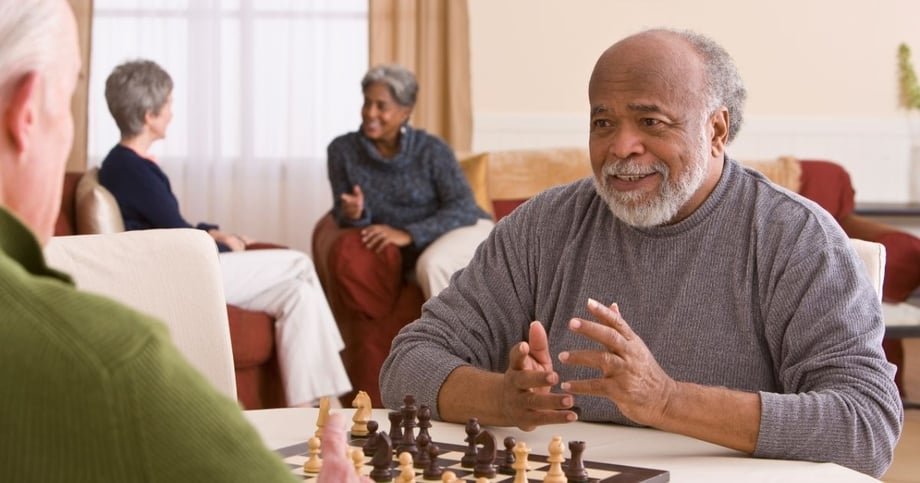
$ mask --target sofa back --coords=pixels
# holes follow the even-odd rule
[[[483,209],[492,214],[496,221],[507,215],[515,208],[533,196],[552,187],[569,183],[588,176],[592,174],[588,149],[578,148],[552,148],[546,149],[490,151],[469,155],[458,156],[461,167],[466,175],[478,203]]]

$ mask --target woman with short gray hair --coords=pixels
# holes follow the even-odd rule
[[[141,134],[146,121],[146,116],[148,112],[157,117],[164,106],[171,105],[170,96],[173,89],[173,82],[169,74],[154,62],[147,60],[139,60],[124,63],[116,67],[106,80],[105,96],[108,107],[121,133],[122,138],[132,138]]]
[[[359,130],[338,137],[328,146],[328,172],[333,194],[333,216],[340,227],[361,227],[362,240],[368,249],[379,252],[391,244],[400,248],[404,269],[418,281],[427,299],[447,286],[452,273],[466,266],[480,242],[486,238],[493,225],[490,216],[476,204],[470,187],[450,147],[438,137],[411,127],[409,121],[418,94],[418,84],[412,72],[399,65],[380,65],[369,69],[361,83],[364,101],[361,111],[362,122]]]
[[[283,249],[247,251],[248,238],[220,230],[218,225],[207,223],[190,224],[183,217],[167,176],[148,150],[153,143],[165,137],[167,128],[172,118],[172,81],[168,73],[151,60],[137,60],[118,65],[106,80],[106,98],[110,110],[121,132],[121,140],[107,155],[98,172],[99,182],[112,193],[118,203],[126,230],[169,228],[197,228],[205,231],[215,240],[219,252],[225,297],[228,303],[249,310],[265,312],[275,319],[275,347],[283,381],[286,402],[291,406],[313,405],[320,397],[341,395],[352,388],[339,353],[344,345],[310,258],[298,251]]]

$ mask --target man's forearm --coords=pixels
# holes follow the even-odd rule
[[[437,400],[439,414],[444,421],[465,424],[470,417],[476,417],[481,424],[500,426],[504,426],[509,424],[501,409],[503,374],[489,372],[469,366],[460,366],[450,373],[439,391]]]
[[[661,420],[649,423],[659,429],[685,435],[748,453],[753,453],[757,443],[759,433],[761,416],[761,403],[759,394],[682,382],[678,382],[678,389],[668,402]]]

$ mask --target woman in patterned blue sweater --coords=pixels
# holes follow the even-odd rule
[[[400,65],[373,66],[361,82],[364,98],[361,129],[335,138],[328,147],[328,171],[334,199],[333,215],[340,227],[363,227],[362,237],[367,249],[380,251],[390,244],[400,247],[405,269],[415,276],[427,299],[447,286],[452,273],[466,266],[480,242],[485,239],[493,225],[489,215],[477,206],[470,188],[450,147],[437,137],[409,126],[408,121],[416,100],[418,85],[413,74]]]

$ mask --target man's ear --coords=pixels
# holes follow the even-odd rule
[[[4,113],[5,121],[7,128],[5,135],[9,136],[11,143],[17,151],[17,154],[24,152],[28,147],[35,130],[35,126],[37,118],[37,111],[40,107],[38,96],[40,92],[38,76],[35,72],[28,72],[12,87],[12,95]]]
[[[723,155],[727,144],[730,122],[728,110],[723,107],[711,116],[710,120],[710,124],[712,128],[711,149],[711,156],[720,159]]]

